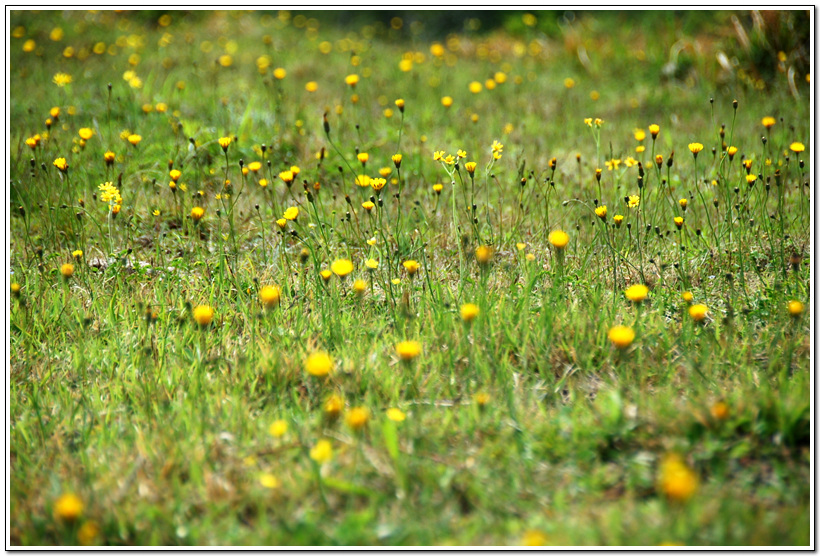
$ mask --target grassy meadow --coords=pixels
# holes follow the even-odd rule
[[[10,545],[809,545],[811,429],[811,216],[809,12],[793,12],[315,12],[9,11],[8,249]]]

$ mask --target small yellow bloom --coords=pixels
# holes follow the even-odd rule
[[[57,86],[62,88],[66,85],[70,84],[72,81],[72,76],[69,74],[58,72],[53,77],[53,81]]]
[[[212,322],[214,315],[214,310],[210,306],[206,305],[199,305],[193,309],[193,317],[195,321],[199,326],[203,327],[208,326]]]
[[[613,220],[617,228],[620,228],[624,219],[624,215],[616,214],[613,218]]]
[[[691,291],[684,291],[681,295],[681,297],[685,302],[690,303],[693,301],[694,297]]]
[[[696,475],[682,460],[679,456],[673,455],[669,455],[663,459],[660,465],[660,470],[658,484],[660,491],[673,501],[684,502],[692,497],[698,486],[698,480]]]
[[[729,405],[722,401],[719,401],[711,406],[710,411],[712,417],[718,420],[724,420],[728,418],[729,414]]]
[[[753,174],[747,174],[746,176],[746,180],[748,185],[753,185],[757,179],[757,175]]]
[[[284,211],[283,217],[287,220],[293,221],[297,220],[299,213],[298,207],[289,207]]]
[[[482,266],[488,265],[491,261],[493,257],[493,251],[492,247],[486,245],[482,245],[477,247],[475,251],[475,258],[478,264]]]
[[[227,150],[229,146],[232,142],[232,138],[228,136],[218,138],[218,142],[223,151],[227,151]]]
[[[389,420],[396,422],[403,422],[406,418],[406,414],[398,408],[391,408],[386,411],[386,415]]]
[[[471,303],[466,303],[461,306],[460,310],[460,314],[463,321],[470,323],[479,315],[480,311],[479,307],[475,304]]]
[[[477,162],[472,161],[470,162],[465,163],[465,169],[471,176],[474,175],[477,166]]]
[[[369,176],[365,175],[358,175],[355,180],[355,185],[357,185],[361,187],[369,187],[371,182],[371,178]]]
[[[82,128],[78,131],[78,135],[79,135],[81,139],[86,140],[86,141],[92,138],[94,134],[94,131],[90,128]]]
[[[441,100],[441,104],[446,108],[448,108],[452,106],[453,102],[453,98],[449,96],[443,96]]]
[[[370,185],[374,190],[378,192],[382,190],[385,186],[387,182],[385,178],[371,178],[370,181]]]
[[[440,195],[443,189],[443,185],[439,183],[438,184],[434,184],[432,187],[434,192],[438,195]]]
[[[529,530],[524,533],[521,540],[521,546],[543,546],[547,545],[548,538],[543,532],[535,530]]]
[[[128,142],[133,146],[137,146],[142,140],[142,136],[137,134],[130,134],[127,138]]]
[[[367,286],[365,281],[360,279],[356,279],[353,284],[353,290],[355,294],[359,296],[363,295],[366,290]]]
[[[688,205],[688,201],[686,198],[683,198],[679,199],[679,205],[684,212],[686,211]]]
[[[284,420],[280,419],[273,422],[270,426],[268,430],[269,434],[276,438],[280,438],[286,434],[288,429],[288,423]]]
[[[420,264],[414,260],[407,260],[402,263],[409,276],[414,276],[420,268]]]
[[[261,301],[266,308],[272,308],[280,304],[281,290],[278,286],[268,285],[260,289],[259,296]]]
[[[81,250],[76,250],[72,252],[72,256],[76,259],[81,259],[83,255],[83,251]]]
[[[689,312],[690,316],[695,322],[699,322],[703,321],[706,317],[708,312],[708,307],[703,304],[694,304],[689,307]]]
[[[694,156],[696,158],[698,153],[702,151],[704,147],[701,143],[700,143],[694,142],[696,143],[691,143],[687,146]]]
[[[82,514],[84,507],[82,500],[76,495],[72,493],[68,493],[60,496],[56,501],[54,507],[54,511],[55,517],[62,521],[69,522],[75,522]]]
[[[552,246],[559,250],[564,249],[568,245],[569,239],[569,235],[562,230],[554,230],[548,235],[548,240]]]
[[[727,148],[727,153],[729,156],[731,161],[733,159],[734,155],[738,152],[738,148],[734,146],[731,146]]]
[[[474,400],[478,406],[482,409],[491,401],[491,397],[488,393],[484,392],[479,392],[474,395]]]
[[[641,142],[645,140],[646,134],[642,129],[635,129],[634,132],[634,137],[636,141]]]
[[[761,121],[762,125],[768,129],[775,125],[776,121],[775,117],[767,116],[761,119]]]
[[[395,153],[391,158],[392,161],[396,167],[396,168],[400,168],[402,160],[402,154],[398,153]]]
[[[331,271],[335,274],[341,278],[345,277],[353,271],[354,269],[353,263],[349,260],[345,259],[339,259],[334,261],[331,265]]]
[[[364,428],[368,423],[370,416],[369,410],[363,407],[355,407],[348,412],[345,418],[346,424],[355,431],[358,431]]]
[[[655,124],[651,124],[648,128],[653,139],[653,140],[656,139],[660,131],[660,129],[659,125]]]
[[[318,83],[314,81],[308,81],[305,86],[305,90],[308,92],[315,92],[318,88]]]
[[[281,80],[285,78],[287,74],[286,70],[280,67],[273,70],[273,75],[276,79]]]
[[[798,142],[794,142],[790,145],[789,149],[795,153],[799,153],[804,151],[805,147],[803,143]]]
[[[801,301],[793,300],[788,302],[788,310],[789,314],[793,317],[799,317],[804,311],[804,305]]]
[[[279,176],[286,185],[290,185],[293,181],[295,176],[294,175],[292,171],[288,170],[279,173]]]
[[[617,325],[609,329],[608,336],[614,346],[619,349],[624,349],[630,346],[635,337],[635,332],[630,327],[622,325]]]
[[[95,543],[100,533],[100,528],[95,521],[87,521],[77,530],[77,538],[81,545],[85,546],[89,546]]]
[[[630,208],[635,208],[639,206],[640,204],[640,196],[638,195],[631,195],[629,196],[628,197],[627,206]]]
[[[331,373],[333,366],[333,361],[327,353],[322,351],[318,351],[311,354],[305,361],[304,366],[307,373],[313,376],[319,377],[323,377]]]
[[[74,267],[71,263],[66,263],[60,266],[60,272],[64,279],[68,279],[72,277],[74,273]]]
[[[205,209],[201,207],[193,207],[191,211],[191,218],[196,222],[200,221],[203,217],[205,213]]]
[[[21,290],[21,286],[18,282],[13,282],[10,286],[10,290],[12,295],[16,297],[20,295]]]
[[[369,212],[375,207],[374,203],[370,201],[366,201],[361,204],[362,208]]]
[[[287,225],[287,221],[285,218],[281,218],[276,220],[276,221],[277,226],[282,230],[286,230],[285,229]]]
[[[345,83],[351,87],[351,88],[355,88],[359,81],[359,76],[356,74],[350,74],[345,77]]]
[[[674,223],[678,229],[681,229],[684,223],[684,219],[681,217],[674,217],[673,222],[674,220]]]
[[[375,270],[378,268],[379,264],[375,259],[371,258],[365,262],[365,266],[370,270]]]
[[[366,152],[361,152],[357,154],[357,158],[359,162],[365,165],[369,159],[369,154]]]
[[[281,483],[273,474],[269,473],[262,473],[259,477],[260,484],[266,488],[273,489],[279,487]]]
[[[602,220],[606,220],[607,214],[607,207],[606,205],[602,205],[595,208],[595,214]]]
[[[323,410],[325,418],[330,421],[335,421],[339,416],[344,408],[344,401],[338,394],[332,394],[326,401],[323,407]]]
[[[413,360],[421,354],[422,348],[421,344],[416,341],[402,341],[395,345],[396,352],[400,359],[407,361]]]
[[[648,289],[646,285],[640,284],[636,284],[631,286],[625,290],[625,296],[631,301],[635,303],[639,303],[643,301],[648,295]]]
[[[310,449],[310,458],[321,465],[331,460],[333,456],[332,444],[327,440],[323,439],[317,442],[315,446]]]
[[[482,89],[483,88],[481,83],[477,81],[472,81],[469,85],[468,87],[470,92],[474,94],[481,93]]]
[[[67,172],[69,166],[65,158],[61,157],[54,160],[53,165],[57,168],[62,172]]]

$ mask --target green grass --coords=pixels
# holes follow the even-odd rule
[[[792,142],[809,145],[809,111],[804,12],[765,14],[763,32],[749,13],[736,14],[753,44],[739,49],[730,14],[651,12],[635,18],[612,13],[508,15],[495,30],[469,17],[448,36],[408,11],[392,27],[387,16],[227,12],[189,14],[52,12],[13,12],[11,47],[10,282],[22,286],[10,306],[11,545],[514,545],[538,539],[552,545],[808,545],[810,526],[810,315],[790,316],[792,299],[810,306],[810,152],[790,152]],[[662,485],[668,456],[679,455],[692,496],[675,499]],[[376,177],[383,166],[392,170],[371,214],[361,205],[377,192],[353,184],[357,173]],[[320,379],[305,372],[304,361],[316,350],[330,354],[334,372]],[[54,504],[66,492],[78,495],[84,506],[77,520],[58,516]],[[617,323],[633,328],[635,340],[619,351],[607,337]],[[340,258],[354,262],[352,275],[324,280],[319,273]],[[281,287],[281,305],[265,311],[257,292],[270,283]],[[111,181],[123,197],[116,217],[97,188]],[[423,351],[411,361],[400,361],[394,345],[416,339]],[[625,288],[643,282],[651,293],[640,306],[625,299]],[[346,424],[352,408],[366,407],[371,419],[358,431]],[[689,316],[683,292],[709,308],[700,324]],[[208,304],[216,313],[208,327],[194,323],[193,307]],[[321,464],[310,457],[320,439],[331,441],[333,457]],[[557,228],[570,234],[563,252],[550,245],[546,235]],[[468,151],[457,167],[433,159],[434,150],[454,154]],[[345,409],[335,418],[323,409],[331,394],[343,398]],[[458,313],[465,302],[480,306],[472,324]],[[301,169],[290,188],[278,176],[295,164]],[[300,207],[298,220],[276,225],[290,205]],[[169,186],[169,161],[182,172],[175,192]],[[261,171],[243,176],[239,162],[262,162]],[[738,61],[731,73],[716,62],[719,52]],[[490,245],[493,259],[482,267],[474,254]],[[627,167],[628,156],[644,164],[643,188],[638,188],[638,166]],[[275,438],[268,427],[281,418],[289,428]],[[748,159],[757,181],[749,186],[741,161]],[[638,154],[635,129],[644,129],[646,151]],[[52,82],[58,71],[73,76],[64,88]],[[136,147],[120,136],[125,130],[143,137]],[[399,423],[386,418],[389,407],[406,413]],[[410,259],[421,265],[412,278],[402,264]],[[260,484],[264,472],[277,478],[275,489]],[[80,145],[79,129],[92,128],[94,137]],[[73,277],[62,279],[60,267],[73,261]],[[623,198],[638,194],[641,205],[630,209]],[[44,137],[34,150],[24,142],[37,133]],[[361,76],[355,90],[344,83],[350,73]],[[595,215],[595,204],[608,206],[605,222]],[[199,223],[189,216],[196,205],[206,210]],[[770,131],[760,123],[764,115],[777,118]],[[730,162],[722,143],[740,149]],[[353,280],[365,281],[364,294],[355,295]],[[687,145],[705,145],[695,161]],[[477,161],[473,183],[464,162]],[[370,154],[364,171],[355,152]],[[504,144],[493,163],[492,142]],[[55,105],[60,118],[44,124]],[[67,173],[52,163],[65,156]]]

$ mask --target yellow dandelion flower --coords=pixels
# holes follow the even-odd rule
[[[332,372],[333,368],[333,361],[327,353],[322,351],[313,352],[305,361],[304,366],[306,372],[312,376],[323,377]]]

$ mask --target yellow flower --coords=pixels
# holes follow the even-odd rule
[[[527,244],[522,242],[517,242],[516,245],[517,250],[520,251],[524,250],[526,248]]]
[[[107,165],[111,165],[115,161],[116,155],[114,152],[110,151],[106,151],[104,154],[104,159]]]
[[[83,255],[83,251],[81,250],[76,250],[72,252],[72,256],[76,259],[81,259]]]
[[[283,217],[287,220],[294,221],[298,218],[299,212],[298,207],[290,207],[284,211]]]
[[[369,159],[369,154],[366,152],[361,152],[357,154],[357,158],[361,164],[362,162],[363,166]]]
[[[729,405],[722,401],[719,401],[711,406],[710,411],[712,417],[718,420],[724,420],[728,418],[729,414]]]
[[[321,465],[331,460],[333,456],[332,444],[327,440],[323,439],[317,442],[315,446],[310,449],[310,458]]]
[[[635,337],[635,333],[629,326],[617,325],[609,329],[608,336],[614,346],[619,349],[624,349],[630,346]]]
[[[631,301],[636,303],[640,303],[646,298],[648,294],[648,289],[646,285],[640,284],[636,284],[631,286],[625,290],[625,296]]]
[[[434,184],[432,187],[434,192],[438,195],[440,195],[443,189],[443,185],[439,183],[438,184]]]
[[[406,418],[406,414],[398,408],[391,408],[386,411],[386,415],[389,420],[396,422],[403,422]]]
[[[285,184],[290,185],[293,181],[295,176],[294,175],[292,171],[288,170],[279,173],[279,176]]]
[[[493,250],[490,246],[482,245],[477,247],[475,251],[475,258],[479,265],[485,266],[490,263],[493,257]]]
[[[694,156],[696,158],[698,153],[703,150],[704,146],[700,143],[694,142],[696,143],[691,143],[687,146]]]
[[[468,87],[471,93],[476,94],[480,92],[481,92],[482,88],[483,88],[481,83],[477,81],[472,81],[469,85]]]
[[[218,138],[218,142],[223,151],[227,151],[227,150],[229,146],[232,142],[232,138],[228,136]]]
[[[479,408],[483,409],[491,400],[491,396],[487,393],[483,392],[475,393],[474,400],[479,407]]]
[[[475,304],[471,303],[466,303],[461,306],[460,310],[460,314],[463,321],[470,323],[479,315],[480,311],[479,307]]]
[[[74,267],[71,263],[66,263],[60,266],[60,272],[64,279],[68,279],[72,277],[74,273]]]
[[[196,222],[200,221],[203,217],[205,213],[205,209],[201,207],[193,207],[191,211],[191,218]]]
[[[660,129],[659,125],[655,124],[651,124],[648,129],[649,129],[650,133],[652,135],[653,141],[657,137],[660,131]]]
[[[280,227],[281,230],[285,230],[285,229],[287,225],[287,221],[285,218],[281,218],[276,220],[276,224]]]
[[[392,169],[389,167],[383,167],[379,169],[379,173],[383,178],[387,178],[392,172]]]
[[[789,149],[795,153],[799,153],[804,151],[805,147],[803,143],[798,142],[794,142],[790,145]]]
[[[414,359],[420,355],[422,350],[422,347],[420,343],[416,341],[402,341],[395,345],[396,354],[404,361],[409,361]]]
[[[456,154],[458,158],[466,158],[467,154],[466,151],[462,150],[463,149],[458,149]]]
[[[629,208],[635,208],[639,206],[640,204],[640,196],[638,195],[629,195],[628,198],[627,204]]]
[[[370,186],[371,179],[369,176],[365,175],[358,175],[355,180],[355,185],[357,185],[361,187],[366,187]]]
[[[248,164],[248,169],[253,172],[258,172],[262,167],[262,163],[258,161],[255,161]]]
[[[278,438],[283,436],[287,433],[288,427],[288,423],[284,420],[280,419],[273,422],[269,427],[268,432],[274,437]]]
[[[494,140],[491,146],[491,149],[493,153],[500,153],[503,151],[504,145],[500,143],[496,140]]]
[[[385,186],[387,182],[385,178],[371,178],[370,181],[370,185],[374,190],[378,192],[382,190]]]
[[[343,278],[352,272],[354,269],[353,263],[349,260],[345,259],[339,259],[334,261],[331,265],[331,271],[335,274],[341,278]]]
[[[417,261],[413,260],[408,260],[403,262],[403,265],[408,274],[412,277],[416,274],[420,267],[420,265]]]
[[[68,168],[68,165],[66,159],[62,157],[61,157],[54,160],[53,165],[58,168],[61,172],[67,172]]]
[[[465,163],[465,169],[471,176],[474,175],[475,169],[476,171],[477,163],[472,161],[470,162]]]
[[[127,138],[128,141],[131,145],[136,146],[142,141],[142,136],[137,134],[130,134]]]
[[[696,322],[701,322],[706,318],[708,311],[708,307],[703,304],[694,304],[689,307],[689,314],[692,319]]]
[[[757,175],[753,174],[747,174],[746,176],[746,180],[748,184],[750,186],[754,184],[757,179]]]
[[[615,222],[616,227],[620,228],[624,219],[624,215],[616,214],[613,218],[614,224]]]
[[[733,146],[731,146],[727,148],[727,154],[729,155],[730,159],[731,161],[733,157],[738,151],[738,148]]]
[[[170,178],[174,181],[178,181],[181,176],[181,171],[177,169],[171,169],[169,173]]]
[[[402,112],[403,112],[405,108],[405,100],[401,98],[397,99],[396,99],[394,103],[398,109]]]
[[[313,376],[319,377],[323,377],[331,373],[333,366],[333,361],[327,353],[322,351],[318,351],[311,354],[305,361],[304,366],[307,373]]]
[[[259,481],[261,485],[267,488],[271,489],[279,487],[281,483],[273,474],[269,473],[262,473],[259,477]]]
[[[375,270],[378,268],[379,264],[375,259],[371,258],[365,262],[365,266],[370,270]]]
[[[356,279],[353,284],[353,290],[357,295],[362,296],[365,291],[367,286],[365,281],[360,279]]]
[[[641,142],[645,139],[646,135],[646,133],[641,129],[635,129],[634,132],[634,137],[636,141]]]
[[[287,74],[286,70],[280,67],[273,70],[273,75],[276,79],[281,80],[285,78]]]
[[[203,327],[207,326],[211,323],[214,316],[214,310],[210,306],[206,305],[198,305],[193,310],[193,317],[195,321],[199,326]]]
[[[350,74],[345,77],[345,83],[351,87],[351,88],[355,88],[359,81],[359,76],[356,74]]]
[[[564,79],[563,83],[565,87],[565,88],[570,89],[574,87],[575,85],[575,80],[569,77],[568,77]]]
[[[442,160],[445,155],[445,151],[441,150],[439,151],[434,151],[433,157],[434,161],[438,161]]]
[[[277,286],[267,285],[262,288],[259,293],[259,297],[263,304],[266,308],[270,308],[280,305],[281,289]]]
[[[554,230],[548,235],[548,240],[552,246],[559,250],[564,249],[567,245],[569,241],[569,235],[565,232],[561,230]]]
[[[643,153],[645,150],[645,146],[641,145],[640,145],[635,148],[636,153]]]
[[[591,118],[585,118],[584,121],[584,123],[590,127],[592,127],[593,123],[593,119]]]
[[[687,208],[688,204],[688,200],[686,198],[682,198],[680,199],[679,200],[679,204],[682,210],[685,212]]]
[[[324,417],[329,420],[333,421],[338,418],[344,408],[344,401],[338,394],[332,394],[326,401],[323,407]]]
[[[367,201],[362,203],[362,208],[363,208],[368,212],[372,211],[372,210],[375,206],[374,202],[368,201]]]
[[[398,153],[395,153],[391,158],[392,161],[396,167],[396,168],[400,168],[402,160],[402,154]]]
[[[306,83],[305,88],[307,92],[315,92],[318,88],[318,83],[314,81],[308,81],[310,82]]]
[[[529,530],[524,533],[521,540],[521,546],[544,546],[548,543],[548,538],[543,532],[535,530]]]
[[[611,171],[616,170],[617,170],[621,161],[620,159],[611,159],[605,162],[607,169]]]
[[[100,533],[100,528],[95,521],[87,521],[77,530],[77,538],[81,545],[85,546],[89,546],[95,543],[96,540]]]
[[[681,295],[681,297],[685,302],[690,303],[693,301],[694,297],[691,291],[684,291]]]
[[[69,522],[75,522],[82,514],[84,507],[82,500],[76,495],[72,493],[68,493],[60,496],[56,501],[54,505],[54,511],[55,517],[62,521]]]
[[[768,116],[763,118],[762,118],[761,122],[763,126],[769,129],[776,124],[776,120],[774,117]]]
[[[94,131],[90,128],[82,128],[78,131],[78,135],[79,135],[81,139],[86,140],[86,141],[92,138],[94,134]]]
[[[16,297],[20,295],[21,287],[20,283],[14,282],[10,285],[10,290],[12,295]]]
[[[345,418],[346,424],[355,431],[358,431],[364,428],[368,423],[370,416],[369,410],[363,407],[355,407],[348,412]]]
[[[793,317],[799,317],[804,311],[804,305],[801,301],[793,300],[788,302],[788,310],[789,314]]]
[[[455,163],[456,159],[453,155],[448,155],[444,158],[444,162],[449,165],[453,165]]]
[[[602,205],[595,208],[595,214],[602,220],[606,220],[607,214],[607,207],[606,205]]]
[[[68,84],[72,83],[72,76],[69,74],[58,72],[53,77],[53,82],[59,87],[63,87]]]
[[[696,474],[676,455],[669,455],[664,458],[661,463],[658,484],[659,490],[669,498],[679,502],[684,502],[690,498],[696,490],[698,485],[698,480]]]
[[[449,96],[445,96],[441,98],[441,104],[446,108],[448,108],[452,106],[453,102],[453,98]]]
[[[263,188],[266,187],[267,187],[268,183],[267,179],[263,179],[265,178],[259,180],[259,186]]]
[[[681,229],[684,223],[684,219],[681,217],[674,217],[673,222],[674,220],[674,223],[678,229]]]

